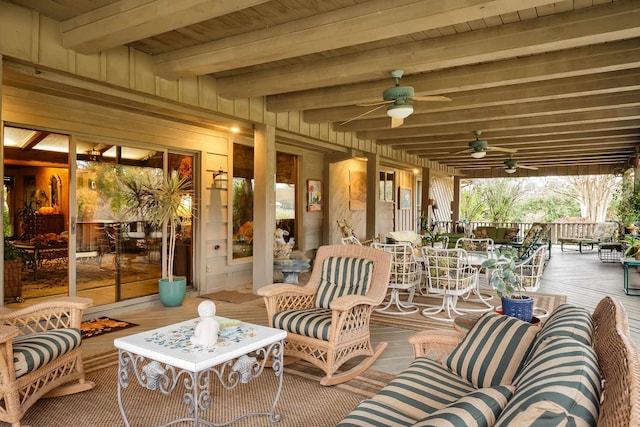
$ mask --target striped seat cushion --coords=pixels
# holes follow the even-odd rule
[[[592,426],[597,425],[601,387],[601,379],[596,354],[592,348],[570,338],[562,337],[552,337],[547,339],[538,347],[529,364],[514,380],[516,391],[499,418],[496,426],[533,425],[545,426],[549,425]]]
[[[358,426],[375,427],[387,427],[392,426],[397,427],[414,425],[416,420],[408,416],[401,411],[382,402],[369,399],[361,402],[347,417],[337,424],[337,427],[354,427]]]
[[[329,339],[329,333],[331,325],[331,321],[332,315],[331,310],[322,308],[312,308],[314,309],[294,310],[288,310],[280,312],[274,315],[273,324],[273,328],[281,329],[294,334],[306,336],[326,341]]]
[[[318,287],[315,303],[315,307],[328,309],[332,300],[345,295],[366,295],[373,273],[373,262],[369,259],[350,257],[329,257],[324,260],[322,267],[320,283]]]
[[[14,365],[16,372],[16,379],[43,366],[56,358],[68,353],[81,345],[81,333],[79,329],[73,328],[61,329],[35,333],[14,338],[13,343],[13,351]]]
[[[475,389],[471,383],[446,369],[441,363],[425,358],[417,358],[409,366],[378,393],[373,399],[395,409],[401,413],[418,420],[455,401]]]
[[[450,370],[471,382],[477,388],[511,384],[514,377],[522,365],[534,339],[538,328],[531,324],[509,316],[489,312],[480,318],[451,353],[445,361],[446,365]]]
[[[489,427],[494,425],[497,419],[511,397],[514,390],[514,386],[506,385],[479,389],[468,394],[457,401],[429,415],[412,426],[415,427],[438,427],[442,426],[455,427]]]

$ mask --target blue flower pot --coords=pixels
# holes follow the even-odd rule
[[[186,278],[182,277],[174,277],[171,283],[168,278],[159,279],[159,294],[162,304],[167,307],[171,307],[180,306],[185,298],[186,290]]]
[[[531,322],[533,315],[534,301],[532,297],[524,295],[520,295],[519,298],[507,297],[503,297],[501,298],[503,314],[517,318],[526,322]]]

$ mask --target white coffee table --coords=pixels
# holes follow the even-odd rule
[[[197,319],[187,321],[121,338],[115,339],[114,344],[119,350],[118,391],[118,403],[126,426],[130,426],[122,401],[122,390],[128,387],[133,373],[141,386],[170,395],[181,380],[185,388],[183,399],[187,406],[186,417],[170,421],[163,426],[185,421],[193,421],[193,426],[219,426],[229,424],[249,416],[264,415],[268,416],[271,422],[278,422],[281,416],[274,413],[282,389],[283,377],[283,342],[287,333],[281,330],[243,322],[232,328],[221,330],[216,348],[206,349],[192,346],[189,339],[193,334]],[[258,412],[248,413],[223,423],[214,423],[200,418],[200,411],[209,409],[211,405],[210,380],[215,376],[227,391],[260,376],[268,362],[279,380],[273,404],[268,412]],[[219,321],[230,320],[220,317],[215,317]]]

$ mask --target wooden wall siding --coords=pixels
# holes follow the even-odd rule
[[[153,75],[151,56],[131,48],[122,47],[112,49],[93,55],[82,55],[62,47],[59,22],[12,4],[0,2],[0,53],[25,61],[86,77],[121,87],[208,109],[244,120],[276,126],[303,135],[377,154],[395,160],[407,162],[420,166],[429,166],[429,162],[414,155],[403,154],[388,147],[379,146],[370,140],[358,140],[352,132],[345,133],[333,131],[329,123],[310,124],[303,122],[300,112],[272,113],[267,111],[264,97],[250,98],[231,101],[217,95],[215,79],[207,76],[183,78],[176,80],[166,80]]]

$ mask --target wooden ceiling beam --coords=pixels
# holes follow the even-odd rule
[[[405,76],[402,80],[402,84],[412,86],[419,95],[453,94],[460,91],[484,89],[507,85],[528,83],[554,79],[579,76],[640,67],[640,42],[636,39],[632,39],[559,51],[480,64],[476,64]],[[326,119],[326,108],[344,105],[354,105],[379,100],[382,92],[390,87],[392,81],[388,78],[377,81],[273,95],[267,98],[268,110],[276,112],[289,110],[305,110],[304,117],[306,122],[336,121],[335,117]],[[415,104],[438,108],[437,104]]]
[[[291,92],[308,89],[348,84],[384,78],[380,64],[390,64],[389,69],[400,68],[409,74],[478,63],[487,62],[632,38],[640,36],[640,28],[636,25],[640,18],[640,6],[635,2],[619,2],[603,5],[469,32],[383,48],[292,64],[218,79],[219,96],[232,99]],[[282,50],[290,49],[292,45],[280,46]],[[343,30],[333,36],[344,37]]]
[[[560,129],[590,123],[625,121],[640,119],[640,107],[631,107],[611,110],[591,111],[574,113],[558,114],[551,116],[528,117],[522,118],[473,121],[443,125],[436,123],[432,125],[417,127],[398,128],[385,130],[357,132],[357,138],[362,139],[377,139],[424,136],[431,134],[442,134],[478,130],[503,130],[542,127],[556,127]]]
[[[504,119],[530,117],[577,112],[605,110],[640,106],[640,91],[633,91],[617,95],[592,95],[583,97],[540,101],[507,105],[502,105],[483,108],[472,108],[455,111],[424,113],[425,112],[414,113],[406,119],[403,128],[408,128],[428,125],[432,123],[447,124],[462,123],[472,121]],[[360,131],[390,128],[390,117],[376,119],[358,120],[342,125],[334,122],[333,129],[337,131]]]
[[[512,0],[508,2],[497,0],[452,0],[445,2],[438,2],[406,0],[372,0],[275,26],[155,56],[155,71],[159,76],[170,79],[212,73],[336,49],[387,39],[492,16],[502,13],[513,12],[529,7],[553,3],[549,0]],[[259,94],[250,94],[239,98],[263,95]],[[244,55],[238,51],[252,53]]]
[[[143,0],[137,1],[121,0],[67,20],[61,23],[62,43],[64,47],[85,54],[92,54],[142,39],[228,14],[232,12],[264,3],[269,0],[238,0],[230,1],[208,0]]]

